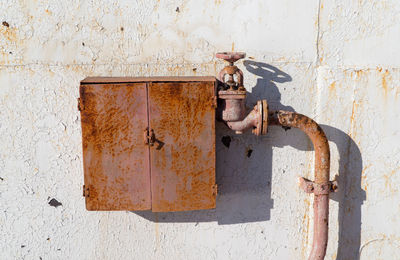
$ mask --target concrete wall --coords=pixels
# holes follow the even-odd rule
[[[340,192],[331,195],[329,245],[326,259],[396,259],[400,254],[400,193],[399,189],[400,177],[400,98],[400,2],[393,0],[372,0],[242,1],[203,0],[169,1],[144,0],[128,1],[104,0],[100,1],[2,0],[0,6],[0,86],[0,259],[305,259],[309,252],[312,238],[312,197],[298,189],[298,176],[313,177],[313,151],[311,142],[299,131],[271,127],[268,136],[236,135],[217,123],[217,178],[220,189],[216,210],[168,214],[121,212],[86,212],[82,192],[83,181],[80,118],[76,107],[79,81],[87,76],[214,75],[225,65],[213,57],[216,51],[238,50],[247,52],[248,58],[239,64],[245,74],[245,85],[249,93],[248,106],[253,105],[258,99],[267,98],[271,108],[294,110],[312,117],[321,124],[329,139],[332,153],[331,176],[338,174]],[[229,147],[220,142],[223,136],[232,138]]]

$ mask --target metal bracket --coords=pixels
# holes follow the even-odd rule
[[[300,179],[300,185],[303,190],[307,193],[313,193],[316,195],[325,195],[330,193],[331,192],[336,192],[338,189],[338,185],[336,180],[327,182],[327,183],[322,184],[318,184],[312,181],[302,177]]]

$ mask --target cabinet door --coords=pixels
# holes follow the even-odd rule
[[[149,99],[149,127],[154,130],[156,142],[150,149],[151,186],[152,198],[152,211],[159,212],[207,209],[215,207],[216,188],[215,183],[215,135],[214,80],[202,82],[171,82],[167,83],[157,82],[149,83],[148,95]]]
[[[146,83],[127,83],[123,84],[95,84],[81,85],[80,89],[83,148],[83,156],[86,205],[88,210],[142,210],[151,209],[150,175],[149,168],[149,148],[144,142],[144,131],[148,126],[147,95]]]

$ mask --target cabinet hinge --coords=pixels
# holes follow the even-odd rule
[[[82,102],[81,98],[79,98],[77,99],[78,103],[77,106],[79,111],[83,111],[84,110],[84,106]]]
[[[213,196],[217,196],[218,192],[218,185],[216,184],[215,183],[212,187]]]
[[[213,109],[216,109],[217,107],[217,96],[214,96],[212,99],[212,105],[211,105]]]
[[[144,131],[144,142],[146,145],[153,146],[155,142],[156,138],[155,139],[155,134],[153,129],[146,128]]]
[[[89,197],[89,187],[86,188],[84,184],[83,186],[83,197]]]

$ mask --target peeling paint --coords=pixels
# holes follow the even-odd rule
[[[302,176],[311,178],[313,170],[313,148],[301,132],[270,128],[268,136],[257,138],[246,135],[233,135],[223,124],[216,124],[217,178],[220,192],[215,210],[155,216],[136,212],[86,212],[82,196],[82,152],[80,120],[76,105],[79,81],[88,76],[194,76],[215,75],[225,65],[214,58],[214,52],[233,50],[246,51],[250,61],[268,65],[255,72],[247,70],[245,64],[239,64],[244,73],[244,83],[249,94],[248,107],[259,99],[266,99],[273,109],[293,110],[312,117],[321,124],[331,144],[331,177],[339,173],[339,192],[330,197],[330,229],[327,259],[390,259],[399,254],[399,190],[396,184],[400,182],[398,167],[399,142],[400,50],[397,46],[400,41],[400,5],[394,0],[374,1],[311,1],[306,5],[300,1],[250,1],[246,2],[213,0],[197,1],[144,1],[54,2],[45,0],[25,1],[0,1],[3,16],[0,31],[0,128],[2,139],[0,153],[0,189],[2,210],[0,214],[0,241],[1,255],[7,259],[127,259],[273,259],[305,259],[309,253],[312,235],[312,199],[299,190],[296,178]],[[279,70],[291,76],[289,80],[281,78]]]
[[[56,207],[62,206],[62,203],[61,203],[55,199],[53,197],[48,203],[49,205],[58,208]]]

